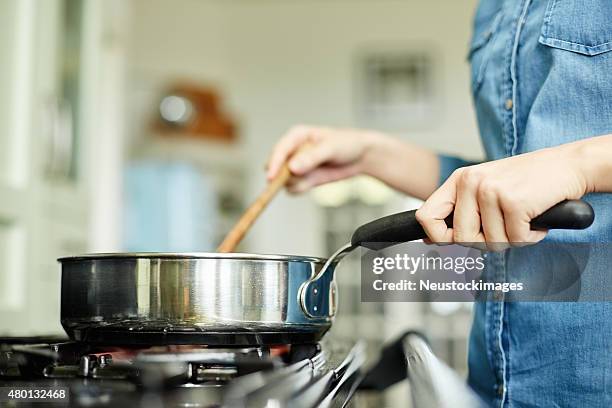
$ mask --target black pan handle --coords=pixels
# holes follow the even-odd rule
[[[352,235],[351,242],[353,246],[361,246],[373,249],[381,249],[398,243],[412,241],[427,238],[425,233],[415,216],[416,210],[412,210],[395,214],[381,218],[361,226]],[[555,205],[531,221],[531,230],[568,229],[577,230],[588,228],[594,221],[594,211],[590,204],[582,200],[566,200]],[[452,228],[452,212],[446,220],[447,225]]]

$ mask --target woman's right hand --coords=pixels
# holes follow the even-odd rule
[[[287,187],[290,192],[297,193],[305,192],[315,186],[361,174],[365,174],[378,179],[395,189],[417,198],[425,199],[438,187],[439,169],[439,157],[428,149],[424,149],[402,140],[376,131],[309,126],[296,126],[286,133],[275,146],[268,162],[267,175],[269,180],[275,177],[285,162],[289,159],[289,168],[293,175]]]
[[[351,177],[364,172],[367,153],[373,149],[381,135],[374,132],[349,129],[338,129],[326,127],[306,126],[301,125],[294,127],[287,132],[275,146],[268,162],[267,171],[267,176],[269,180],[275,177],[284,163],[289,159],[289,168],[294,176],[287,186],[288,190],[293,193],[301,193],[307,191],[315,186]]]

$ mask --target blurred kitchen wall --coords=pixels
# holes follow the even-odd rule
[[[286,0],[232,1],[208,0],[132,0],[128,54],[128,127],[132,146],[138,146],[147,135],[147,123],[163,88],[176,79],[189,79],[212,85],[221,90],[226,103],[238,118],[247,177],[245,197],[248,202],[265,185],[263,167],[271,147],[290,126],[300,123],[340,126],[366,126],[356,107],[356,64],[360,55],[378,49],[404,50],[429,49],[434,57],[435,103],[433,112],[426,124],[406,121],[405,126],[390,129],[400,136],[429,147],[476,158],[481,155],[470,98],[468,65],[466,59],[475,0],[461,2],[392,0]],[[323,219],[313,199],[283,196],[276,199],[258,222],[248,238],[248,250],[255,252],[327,255],[321,234]]]

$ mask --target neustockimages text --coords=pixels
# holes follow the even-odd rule
[[[512,291],[523,291],[523,283],[507,282],[486,282],[482,280],[474,280],[467,282],[433,282],[429,280],[419,280],[418,283],[414,281],[402,280],[398,282],[385,282],[381,280],[375,280],[373,283],[374,290],[381,291],[466,291],[470,292],[479,291],[500,291],[506,293]]]

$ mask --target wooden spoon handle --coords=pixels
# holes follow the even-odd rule
[[[291,173],[287,163],[285,163],[275,178],[269,182],[266,188],[254,202],[249,207],[225,238],[218,248],[216,252],[224,253],[233,252],[257,218],[266,207],[279,190],[283,188],[291,177]]]

